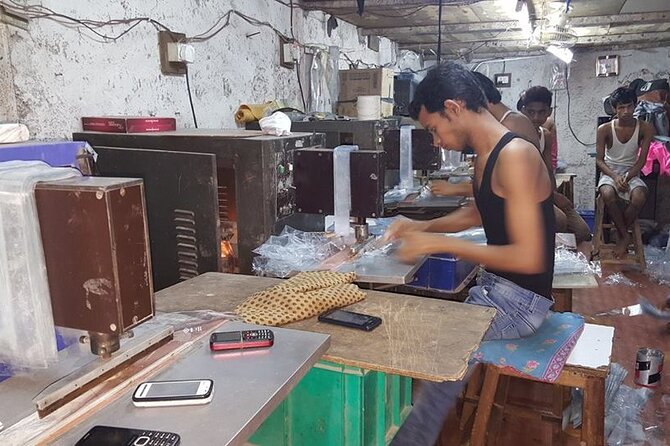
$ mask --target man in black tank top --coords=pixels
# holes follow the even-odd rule
[[[540,153],[532,144],[511,133],[486,110],[486,100],[473,74],[461,65],[447,63],[431,69],[416,90],[409,112],[433,135],[434,145],[459,150],[471,146],[477,154],[473,186],[476,205],[469,205],[444,217],[429,221],[398,220],[389,227],[386,238],[402,240],[396,255],[402,260],[413,263],[419,256],[447,253],[485,267],[475,287],[471,288],[467,303],[497,308],[496,316],[484,339],[510,339],[531,335],[539,328],[552,304],[551,289],[553,275],[555,222],[553,208],[553,185]],[[455,403],[464,382],[431,383],[425,382],[417,395],[412,412],[393,440],[392,445],[433,445],[449,410]],[[487,246],[482,246],[443,235],[482,225],[487,237]]]

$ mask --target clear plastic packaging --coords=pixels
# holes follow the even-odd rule
[[[55,168],[39,161],[8,161],[0,164],[0,362],[19,368],[44,368],[56,359],[57,347],[48,283],[34,192],[34,187],[37,182],[63,179],[82,175],[77,170],[70,168]]]
[[[653,439],[650,430],[643,427],[640,417],[641,412],[653,392],[646,388],[633,389],[622,384],[628,372],[619,364],[612,363],[605,385],[605,430],[606,444],[612,446],[635,444],[647,444],[646,441]],[[563,416],[563,429],[569,424],[576,428],[582,425],[583,392],[579,389],[573,389],[571,405],[565,409]]]
[[[633,281],[622,273],[615,273],[615,274],[608,275],[604,281],[604,285],[620,285],[634,287],[638,287],[641,285]]]
[[[259,255],[253,259],[253,269],[256,275],[286,278],[298,272],[313,270],[324,260],[340,250],[325,234],[299,231],[287,225],[279,236],[272,236],[263,244],[252,252]]]
[[[562,248],[555,249],[555,254],[554,275],[581,274],[597,274],[595,267],[588,260],[582,252],[576,252]]]
[[[646,272],[650,277],[662,284],[670,284],[670,251],[645,245]]]
[[[333,163],[334,193],[334,201],[335,233],[340,236],[348,236],[351,231],[350,224],[351,196],[350,153],[358,150],[358,146],[353,145],[342,145],[334,148]]]
[[[399,188],[408,190],[413,188],[414,181],[412,165],[413,161],[412,156],[412,132],[415,127],[411,125],[404,125],[400,127],[400,158],[399,162],[400,176],[400,183]]]

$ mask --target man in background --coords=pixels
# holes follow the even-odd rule
[[[636,91],[626,87],[619,87],[609,97],[616,116],[612,121],[601,125],[597,130],[596,153],[596,163],[602,174],[598,183],[598,190],[604,200],[606,208],[617,230],[618,236],[614,254],[618,259],[626,254],[631,239],[628,230],[638,216],[647,199],[647,186],[638,176],[646,161],[650,143],[655,133],[653,125],[634,116],[637,102]],[[619,206],[622,200],[624,209]]]
[[[539,138],[531,122],[522,114],[512,110],[501,101],[502,97],[495,85],[489,78],[482,73],[474,71],[473,73],[479,86],[485,95],[487,102],[487,110],[503,125],[511,131],[530,142],[537,147],[539,147]],[[435,180],[431,182],[431,192],[436,195],[441,196],[472,196],[472,183],[468,182],[463,182],[454,184],[444,180]]]

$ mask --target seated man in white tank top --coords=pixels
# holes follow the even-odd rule
[[[596,163],[601,172],[598,189],[604,200],[608,212],[617,229],[618,235],[615,256],[620,257],[626,253],[630,240],[628,230],[639,214],[646,201],[647,195],[647,186],[638,176],[646,161],[650,143],[655,133],[653,126],[647,122],[636,119],[633,115],[637,100],[636,92],[629,88],[619,87],[610,95],[612,106],[616,113],[616,118],[600,126],[597,131],[596,154]],[[625,201],[625,209],[619,208],[619,199]]]

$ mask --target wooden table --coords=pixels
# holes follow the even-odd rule
[[[491,308],[385,292],[365,290],[367,297],[362,301],[348,307],[350,310],[381,317],[383,321],[382,325],[370,333],[318,322],[315,318],[289,324],[283,327],[331,335],[331,344],[323,359],[339,364],[414,378],[435,381],[453,381],[461,379],[466,372],[470,355],[478,346],[496,311]],[[281,279],[266,278],[234,274],[207,273],[156,293],[156,307],[158,311],[177,311],[207,309],[223,312],[233,311],[236,306],[253,293],[277,284]]]
[[[552,310],[561,312],[572,311],[572,297],[574,289],[597,288],[599,285],[593,273],[585,274],[578,274],[555,275],[553,278],[552,288],[552,292],[555,302]]]

